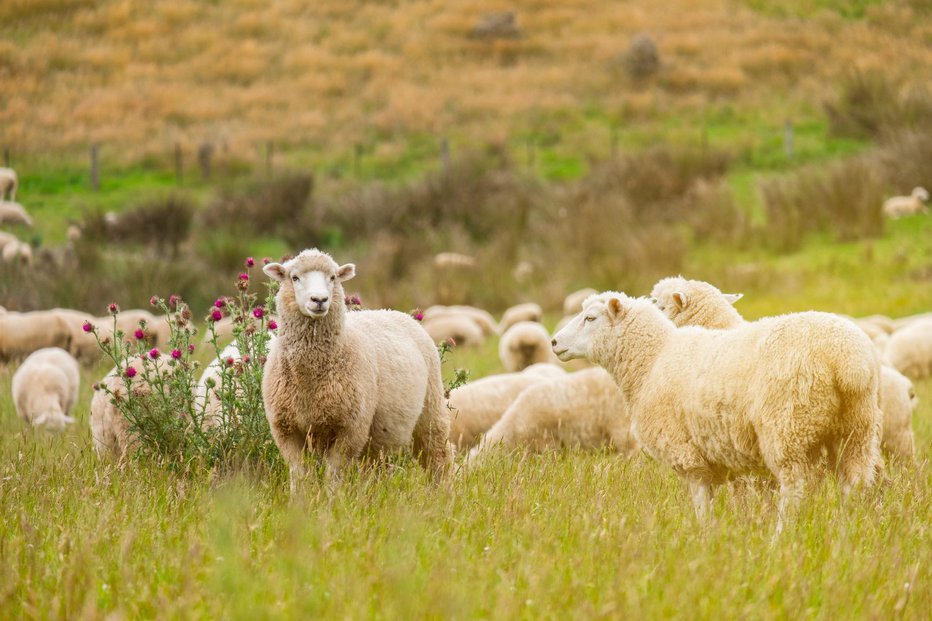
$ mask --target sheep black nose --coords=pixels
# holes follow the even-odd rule
[[[556,339],[552,339],[551,343],[554,348],[557,344],[557,343]]]
[[[315,297],[311,296],[311,301],[319,305],[323,305],[325,303],[329,300],[329,296],[327,297]]]

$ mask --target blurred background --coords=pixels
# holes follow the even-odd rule
[[[181,293],[197,309],[229,289],[246,256],[278,258],[315,245],[359,266],[350,289],[361,292],[365,306],[423,307],[430,304],[466,302],[497,310],[528,299],[557,309],[568,291],[588,286],[643,294],[659,277],[679,273],[748,293],[743,312],[752,317],[779,301],[781,310],[824,307],[853,314],[919,312],[932,305],[932,227],[927,213],[885,223],[881,210],[884,199],[932,185],[932,2],[928,0],[669,0],[665,2],[531,1],[491,2],[296,0],[2,0],[0,15],[0,151],[19,177],[18,200],[34,222],[0,226],[30,245],[33,257],[0,264],[0,304],[13,311],[63,306],[98,312],[112,299],[128,307],[144,305],[152,294]]]

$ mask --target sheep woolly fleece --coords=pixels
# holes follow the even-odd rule
[[[70,412],[77,401],[80,382],[79,364],[65,351],[59,348],[46,348],[36,351],[26,358],[13,377],[12,390],[15,407],[20,417],[25,421],[37,426],[53,430],[60,431],[73,422]]]
[[[647,452],[671,467],[688,482],[700,520],[710,517],[713,487],[734,473],[770,471],[780,484],[780,532],[785,507],[802,497],[806,484],[830,471],[821,456],[823,447],[837,464],[840,481],[846,494],[856,484],[871,484],[880,466],[878,394],[879,358],[868,338],[848,321],[827,313],[809,312],[764,319],[728,330],[711,330],[699,327],[676,328],[651,301],[609,292],[588,299],[583,312],[555,337],[554,351],[564,360],[584,356],[605,367],[612,374],[629,404],[635,435]]]
[[[518,372],[534,364],[541,363],[555,362],[550,344],[551,338],[546,329],[539,323],[526,321],[517,323],[507,330],[502,336],[499,343],[499,356],[504,369],[508,372]]]
[[[679,327],[693,325],[710,328],[731,329],[747,323],[732,305],[735,296],[724,294],[712,285],[703,281],[687,280],[681,277],[664,279],[656,284],[650,296],[656,300],[657,306]],[[879,400],[883,428],[881,446],[887,453],[911,460],[914,454],[913,441],[912,414],[915,404],[909,394],[914,394],[911,382],[896,370],[886,365],[881,365]],[[882,351],[877,339],[886,338],[886,332],[873,333],[866,330],[857,320],[847,319],[865,331],[878,351]],[[686,307],[678,306],[673,297],[673,293],[681,293]],[[873,318],[861,320],[868,326],[873,326]]]
[[[915,379],[921,379],[932,375],[932,318],[916,320],[905,327],[896,331],[889,339],[885,352],[887,362],[906,376]]]
[[[293,492],[299,479],[307,475],[305,455],[308,451],[323,456],[329,480],[338,480],[344,465],[366,453],[376,454],[411,447],[432,478],[444,477],[452,463],[453,449],[449,442],[450,413],[445,405],[439,355],[425,330],[407,314],[386,310],[346,312],[342,283],[356,275],[353,264],[340,266],[326,253],[307,249],[285,264],[269,263],[263,271],[281,283],[276,302],[280,318],[278,339],[271,345],[263,379],[262,392],[273,437],[291,471]]]

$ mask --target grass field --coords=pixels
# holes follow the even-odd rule
[[[290,503],[284,468],[217,479],[205,473],[172,476],[152,463],[100,464],[93,452],[87,422],[90,387],[107,369],[86,370],[76,428],[59,438],[25,429],[13,412],[9,389],[13,367],[0,370],[0,617],[9,618],[186,618],[567,618],[888,618],[925,619],[932,604],[928,526],[932,517],[932,470],[928,467],[932,437],[932,379],[916,383],[921,404],[915,414],[917,465],[890,464],[890,482],[843,503],[831,483],[819,488],[774,548],[770,543],[776,517],[773,493],[765,487],[722,489],[715,501],[716,522],[704,530],[697,525],[685,490],[671,471],[643,456],[629,461],[614,455],[561,452],[542,455],[496,455],[479,470],[456,478],[451,491],[432,487],[415,462],[408,460],[356,468],[333,498],[320,491]],[[766,266],[796,274],[800,290],[750,294],[741,303],[748,317],[812,307],[899,315],[930,306],[929,292],[879,297],[871,293],[879,279],[893,273],[901,261],[929,264],[928,228],[913,221],[900,221],[885,243],[876,243],[872,261],[865,262],[859,249],[833,246]],[[478,349],[456,351],[447,369],[466,367],[477,377],[500,371],[494,341]]]

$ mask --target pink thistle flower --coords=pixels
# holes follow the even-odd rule
[[[149,357],[153,359],[157,359],[159,357],[160,353],[158,349],[154,348],[149,351]]]
[[[234,358],[233,357],[229,357],[226,362],[228,366],[233,366],[235,362]]]
[[[269,330],[273,330],[277,329],[278,325],[277,324],[274,320],[270,320],[268,324],[268,328]]]
[[[249,275],[246,273],[240,273],[238,278],[242,281],[248,281],[249,279]]]
[[[420,322],[423,321],[424,316],[423,313],[420,308],[416,308],[411,314],[414,319]]]
[[[251,358],[250,357],[249,355],[245,355],[242,357],[242,361],[245,363],[249,363]]]
[[[110,303],[108,307],[108,311],[112,314],[117,314],[115,313],[119,312],[119,308],[117,304],[115,303]]]
[[[211,314],[211,318],[214,322],[218,322],[219,321],[223,318],[223,314],[222,313],[219,309],[215,309]]]
[[[100,388],[100,387],[99,383],[94,383],[92,387],[92,388],[95,392],[99,390]]]
[[[264,312],[263,308],[261,306],[257,307],[253,310],[253,316],[258,319],[260,319],[264,316]]]
[[[125,369],[124,373],[127,378],[132,378],[136,376],[137,372],[135,368],[131,366],[130,366]]]
[[[89,333],[93,331],[94,327],[89,321],[85,321],[83,325],[82,326],[82,330],[87,333]]]
[[[151,295],[149,302],[151,306],[157,306],[159,299],[157,296],[153,295],[152,297]]]
[[[134,333],[134,336],[137,340],[141,340],[145,339],[145,332],[141,328],[137,328]]]
[[[195,345],[193,344],[189,344],[187,348],[189,353],[191,353],[193,354],[195,350]]]
[[[176,360],[182,358],[182,351],[176,348],[171,351],[171,357]]]
[[[269,257],[264,257],[262,260],[263,265],[267,265],[271,262],[271,258]]]
[[[250,268],[254,266],[255,262],[253,257],[247,257],[246,261],[245,262],[246,267]]]
[[[456,346],[456,342],[454,338],[450,337],[448,337],[446,341],[447,345],[451,347],[455,347]]]
[[[223,308],[226,304],[226,299],[222,297],[218,298],[214,303],[215,308]]]
[[[171,308],[175,308],[180,301],[181,301],[181,297],[180,296],[176,294],[172,294],[169,298],[168,303]]]

